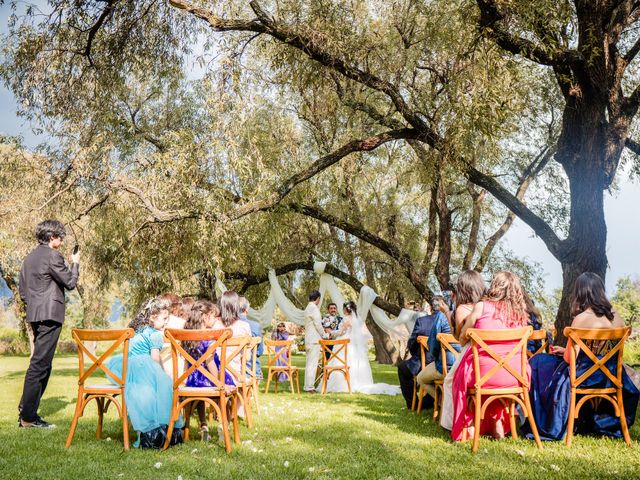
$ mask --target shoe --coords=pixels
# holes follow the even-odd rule
[[[45,421],[45,420],[38,416],[34,422],[26,422],[19,418],[19,427],[24,428],[56,428],[56,424],[51,424]]]
[[[201,441],[205,442],[209,442],[210,441],[210,437],[209,430],[207,425],[202,425],[200,428],[200,435]]]

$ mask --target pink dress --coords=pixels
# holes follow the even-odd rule
[[[464,428],[473,426],[474,412],[472,405],[468,406],[467,397],[467,388],[475,386],[475,378],[473,366],[473,351],[469,347],[464,353],[454,376],[452,388],[454,417],[451,435],[454,441],[461,441]],[[506,409],[500,401],[496,400],[489,405],[486,411],[484,420],[480,424],[480,435],[491,433],[494,429],[494,425],[498,422],[502,422],[504,433],[510,432],[509,416]],[[477,319],[474,328],[479,329],[503,329],[507,328],[503,320],[495,315],[495,303],[488,301],[483,301],[483,314]],[[487,388],[503,388],[517,386],[516,379],[504,368],[494,374],[488,382],[482,385]],[[495,360],[479,348],[479,359],[481,375],[486,373],[496,364]],[[513,349],[517,341],[491,343],[487,342],[498,355],[505,356]],[[515,371],[520,371],[521,356],[517,354],[510,359],[509,363]],[[527,375],[530,376],[530,370],[527,365]]]
[[[251,331],[248,323],[240,320],[236,321],[229,326],[225,326],[218,317],[212,327],[213,330],[226,329],[230,329],[232,332],[232,337],[251,336]],[[237,372],[240,372],[241,368],[241,362],[242,360],[240,356],[237,356],[230,361],[229,362],[229,366]],[[231,354],[235,349],[235,347],[227,347],[227,354]],[[218,352],[219,356],[220,352]]]

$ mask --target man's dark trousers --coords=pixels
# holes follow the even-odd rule
[[[37,414],[41,398],[47,386],[52,368],[52,362],[62,327],[61,323],[51,320],[35,322],[30,323],[34,337],[34,348],[28,369],[25,376],[23,394],[19,408],[23,421],[32,422],[37,419]]]

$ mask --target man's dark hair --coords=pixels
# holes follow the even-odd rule
[[[41,221],[36,227],[35,233],[37,241],[41,244],[48,244],[52,238],[63,238],[67,235],[63,224],[59,220],[50,220]]]
[[[309,301],[313,302],[320,298],[321,296],[320,292],[316,290],[314,290],[309,293]]]
[[[327,308],[332,307],[330,306],[335,306],[337,309],[337,304],[333,302],[329,302],[331,303],[328,303]]]

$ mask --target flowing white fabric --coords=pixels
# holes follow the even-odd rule
[[[373,383],[372,373],[368,357],[368,342],[367,337],[368,331],[357,315],[351,315],[344,318],[344,322],[350,323],[350,327],[346,328],[344,332],[338,339],[344,339],[346,338],[350,340],[347,350],[347,363],[349,369],[352,391],[367,394],[377,394],[396,395],[401,393],[399,386],[391,385],[383,383]],[[329,378],[327,385],[327,392],[348,392],[348,386],[344,375],[339,372],[333,372]],[[330,364],[340,365],[338,360],[333,359]]]
[[[378,294],[366,285],[361,288],[359,297],[356,303],[361,318],[366,318],[369,313],[377,325],[394,340],[408,340],[416,319],[419,313],[412,310],[402,309],[398,317],[391,320],[383,310],[373,304]],[[274,270],[270,268],[268,276],[270,285],[269,297],[260,309],[249,308],[249,318],[258,322],[263,328],[271,325],[276,308],[278,306],[287,320],[298,325],[304,326],[304,310],[298,309],[284,293],[278,281]],[[332,301],[341,307],[344,303],[345,299],[337,285],[333,276],[325,273],[326,262],[314,262],[314,272],[319,275],[319,289],[322,299],[328,294]],[[217,274],[216,288],[218,295],[227,290]],[[371,337],[365,325],[365,338]]]

